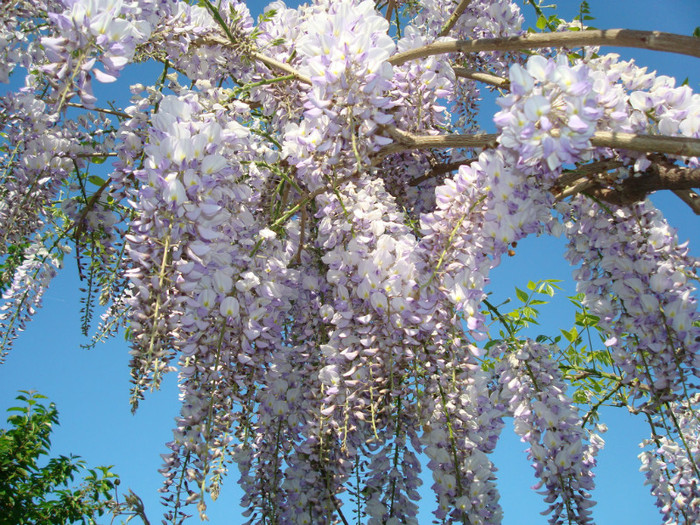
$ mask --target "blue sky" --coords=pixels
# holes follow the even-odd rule
[[[35,389],[48,397],[58,405],[61,423],[53,435],[53,454],[79,454],[91,465],[112,464],[122,479],[122,489],[131,488],[143,498],[151,523],[161,520],[157,490],[163,480],[157,470],[161,465],[160,454],[166,452],[164,444],[172,438],[173,418],[178,412],[176,377],[170,374],[160,391],[149,394],[135,415],[131,414],[128,401],[129,393],[128,347],[120,336],[88,352],[79,346],[87,342],[80,334],[78,281],[73,257],[68,256],[65,269],[54,281],[44,299],[44,305],[21,336],[0,370],[0,411],[12,406],[18,389]],[[637,445],[649,432],[643,423],[620,410],[603,410],[602,418],[611,430],[605,435],[606,447],[599,458],[594,514],[598,523],[647,525],[661,522],[639,469]],[[563,258],[563,241],[541,238],[520,242],[516,257],[508,258],[492,273],[494,303],[513,295],[513,286],[523,287],[528,280],[563,279],[565,289],[553,303],[544,309],[542,331],[557,333],[559,327],[570,327],[572,313],[564,296],[574,293],[570,280],[570,271]],[[689,35],[700,22],[700,0],[621,0],[613,1],[591,0],[589,4],[596,19],[592,24],[599,28],[653,29]],[[540,496],[528,488],[536,483],[520,442],[507,425],[494,459],[499,471],[505,525],[534,525],[548,522],[539,512],[545,508]],[[619,53],[663,74],[675,76],[681,81],[687,76],[696,93],[700,88],[700,61],[689,57],[627,49]],[[692,252],[700,256],[697,231],[700,220],[676,197],[670,194],[653,198],[678,230],[681,240],[690,240]],[[235,467],[218,502],[211,505],[208,513],[212,523],[241,523]],[[579,1],[560,2],[560,16],[571,18],[577,11]],[[432,502],[429,495],[422,506],[422,524],[431,522]],[[533,8],[522,7],[530,25],[534,25]],[[264,2],[251,2],[251,10],[258,13]],[[426,477],[425,489],[429,492],[431,480]]]

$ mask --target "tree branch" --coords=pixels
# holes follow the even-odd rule
[[[624,162],[616,160],[605,159],[580,166],[573,171],[565,172],[558,178],[554,186],[559,189],[563,189],[567,187],[581,179],[624,166]]]
[[[453,13],[443,27],[437,37],[442,37],[447,36],[458,20],[464,12],[468,6],[471,0],[461,0]]]
[[[396,0],[389,0],[387,6],[387,8],[385,18],[387,22],[391,22],[391,17],[395,8],[396,8]]]
[[[409,186],[414,187],[419,185],[424,182],[433,178],[436,176],[446,174],[455,171],[464,165],[469,165],[478,159],[476,158],[471,158],[460,161],[448,163],[443,163],[435,165],[432,169],[421,176],[411,180],[408,184]]]
[[[700,196],[692,188],[700,188],[700,168],[690,168],[676,165],[673,160],[663,155],[650,155],[649,160],[653,162],[648,169],[620,181],[616,181],[605,177],[607,171],[624,166],[624,162],[613,160],[602,160],[582,166],[573,171],[562,174],[551,190],[558,201],[580,193],[586,193],[609,203],[624,206],[643,200],[648,194],[661,190],[671,190],[690,206],[694,213],[700,215]]]
[[[700,156],[700,139],[660,135],[646,135],[601,131],[597,131],[590,140],[592,146],[631,150],[632,151],[662,153],[681,156]],[[414,149],[447,148],[467,147],[472,148],[489,148],[498,146],[498,134],[449,135],[416,135],[387,125],[383,129],[397,142],[380,149],[377,155],[381,157],[391,154]],[[552,130],[552,135],[557,136],[559,130]]]
[[[396,142],[388,145],[380,149],[377,153],[377,158],[380,159],[391,154],[416,149],[445,148],[465,147],[478,148],[493,148],[498,145],[497,138],[498,134],[450,135],[417,135],[403,131],[391,126],[386,126],[383,128]]]
[[[114,115],[118,117],[127,119],[131,116],[123,112],[113,110],[104,108],[89,108],[81,104],[71,102],[67,102],[64,106],[78,108],[87,111],[94,111],[102,113]]]
[[[457,40],[445,42],[438,42],[397,54],[388,60],[393,65],[400,65],[408,61],[435,55],[460,52],[501,51],[518,51],[548,47],[571,48],[582,46],[608,46],[637,48],[668,52],[700,57],[700,40],[694,37],[654,31],[643,31],[623,29],[610,29],[608,30],[594,30],[548,33],[531,33],[519,36],[489,39],[467,40]]]
[[[588,190],[590,194],[607,202],[623,206],[641,201],[649,194],[659,190],[668,190],[685,191],[700,187],[700,168],[692,168],[654,163],[642,174],[625,179],[611,187],[595,187]]]
[[[251,52],[252,57],[271,68],[280,70],[294,76],[299,81],[309,85],[312,83],[310,78],[304,75],[289,65],[285,63],[257,52]]]
[[[453,69],[457,77],[467,78],[491,85],[503,89],[510,90],[510,80],[495,75],[461,67],[455,66]]]
[[[605,147],[643,152],[653,152],[692,157],[693,156],[700,156],[700,139],[661,135],[647,135],[623,133],[603,131],[597,131],[591,139],[591,145],[598,147]]]
[[[691,208],[696,215],[700,215],[700,195],[696,192],[692,190],[671,190]]]

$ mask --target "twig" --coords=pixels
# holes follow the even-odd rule
[[[293,76],[299,81],[310,85],[312,83],[310,78],[298,71],[288,64],[254,51],[250,53],[252,57],[273,69],[277,69],[285,72]]]
[[[435,55],[460,52],[501,51],[519,51],[547,47],[562,47],[571,48],[583,46],[609,46],[638,48],[683,54],[700,58],[700,40],[693,37],[655,31],[643,31],[623,29],[610,29],[608,30],[594,30],[548,33],[531,33],[519,36],[489,39],[465,40],[458,40],[434,43],[394,55],[388,61],[393,65],[400,65],[408,61]]]
[[[292,76],[299,81],[306,84],[311,84],[311,79],[307,76],[301,73],[288,64],[280,61],[256,51],[250,51],[249,55],[256,60],[264,64],[270,68],[282,71]],[[232,43],[228,40],[218,35],[209,34],[197,39],[191,43],[194,45],[217,45],[228,48],[232,47]]]
[[[396,8],[396,0],[389,0],[388,3],[385,17],[387,21],[387,22],[391,22],[391,17],[395,8]]]
[[[510,81],[507,79],[487,73],[479,72],[475,70],[455,66],[453,69],[457,77],[467,78],[482,82],[499,88],[508,90],[510,87]]]
[[[464,12],[468,6],[471,0],[461,0],[453,13],[443,27],[437,37],[442,37],[447,36],[458,20]]]
[[[411,180],[408,184],[409,186],[414,187],[419,185],[423,182],[432,178],[438,175],[449,173],[456,170],[461,166],[465,165],[467,166],[478,159],[476,158],[465,159],[465,160],[448,163],[437,164],[429,171],[421,176]]]
[[[457,170],[462,166],[467,166],[476,161],[478,157],[474,156],[450,162],[443,162],[436,159],[436,156],[431,156],[430,165],[423,170],[423,175],[418,176],[407,181],[406,184],[410,187],[414,187],[437,176],[451,173]],[[376,167],[384,158],[383,156],[372,160],[371,166]]]
[[[114,115],[125,119],[132,118],[127,114],[126,113],[114,110],[102,108],[89,108],[81,104],[71,102],[67,102],[64,106],[82,109],[89,111],[94,111],[102,113]]]

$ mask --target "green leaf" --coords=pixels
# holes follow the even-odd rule
[[[526,292],[516,287],[515,289],[516,291],[516,295],[519,300],[524,303],[527,303],[529,296]]]
[[[536,27],[541,30],[545,29],[547,25],[547,19],[542,15],[540,15],[536,23]]]
[[[581,389],[575,391],[573,397],[572,395],[572,400],[576,403],[583,404],[588,402],[588,397],[586,394],[585,390]]]
[[[9,408],[8,412],[25,412],[24,416],[11,415],[7,420],[11,428],[0,430],[0,502],[0,524],[11,523],[95,523],[95,517],[112,508],[109,503],[113,500],[112,483],[105,478],[116,477],[108,470],[112,467],[99,467],[89,470],[85,477],[85,461],[76,456],[60,456],[52,458],[41,458],[50,454],[50,435],[53,423],[58,423],[57,411],[53,402],[46,406],[41,400],[47,398],[35,392],[26,391],[16,397],[22,406]],[[100,478],[95,477],[98,470],[103,474]]]
[[[568,330],[560,329],[561,332],[567,340],[571,343],[572,343],[576,340],[578,336],[578,332],[575,326],[570,329],[572,330]]]
[[[93,184],[100,187],[105,184],[106,181],[102,178],[96,175],[92,175],[88,177],[88,181]]]
[[[700,38],[700,26],[696,27],[692,34],[692,36],[697,37],[695,38]]]

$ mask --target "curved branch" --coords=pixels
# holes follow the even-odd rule
[[[285,63],[257,52],[250,52],[251,56],[260,62],[272,69],[277,69],[295,77],[299,81],[309,85],[312,83],[310,78],[304,75],[289,65]]]
[[[609,46],[638,48],[689,55],[700,58],[700,40],[694,37],[654,31],[645,31],[622,29],[611,29],[607,30],[594,30],[548,33],[532,33],[519,36],[489,39],[467,40],[457,40],[430,44],[423,47],[399,53],[388,59],[392,65],[401,65],[408,61],[435,55],[460,52],[501,51],[518,51],[548,47],[561,47],[572,48],[582,46]]]
[[[700,195],[696,192],[692,190],[671,190],[691,208],[696,215],[700,215]]]
[[[605,159],[593,162],[578,167],[574,170],[564,172],[556,181],[554,189],[558,191],[567,187],[583,178],[587,178],[610,170],[620,168],[626,164],[622,161],[610,159]]]

